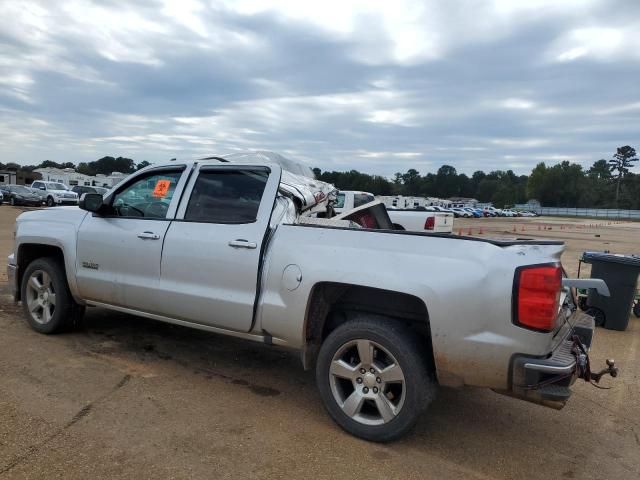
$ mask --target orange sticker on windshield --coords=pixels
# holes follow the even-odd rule
[[[171,182],[170,180],[158,180],[154,188],[153,193],[152,192],[153,197],[162,198],[166,197],[169,191],[169,189]]]

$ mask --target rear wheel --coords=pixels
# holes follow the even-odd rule
[[[14,197],[11,197],[10,200],[10,204],[11,206],[15,206],[15,201]]]
[[[72,297],[67,284],[64,268],[61,262],[55,258],[49,257],[34,260],[26,269],[22,279],[21,294],[23,308],[27,321],[32,328],[40,333],[51,334],[60,332],[69,329],[79,322],[84,312],[84,307],[77,304]]]
[[[587,302],[587,297],[585,296],[580,296],[578,299],[578,305],[581,310],[585,311],[589,308]]]
[[[435,394],[436,386],[430,377],[423,346],[417,342],[418,336],[399,322],[382,317],[362,315],[336,328],[326,339],[320,350],[316,370],[316,378],[321,397],[329,414],[344,430],[366,440],[382,442],[394,440],[408,432],[415,424],[421,414]]]
[[[597,308],[593,307],[589,307],[586,311],[585,313],[593,317],[595,322],[596,326],[603,326],[605,323],[605,316],[603,311]]]

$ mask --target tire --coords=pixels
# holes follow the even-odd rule
[[[11,206],[15,206],[16,205],[15,202],[15,198],[13,197],[11,197],[9,202]]]
[[[634,315],[638,318],[640,318],[640,301],[638,301],[634,304],[633,309],[633,311]]]
[[[579,297],[578,301],[578,305],[581,310],[585,311],[589,308],[587,302],[587,298],[585,297]]]
[[[358,314],[331,332],[321,346],[316,367],[316,382],[325,407],[332,419],[348,433],[366,440],[378,442],[388,442],[403,436],[414,426],[423,411],[434,397],[437,386],[429,374],[430,368],[425,345],[420,345],[416,334],[399,322],[384,317],[367,314]],[[372,360],[361,360],[360,348],[366,357],[368,351]]]
[[[23,309],[27,322],[35,331],[45,334],[54,334],[70,329],[79,323],[84,313],[84,307],[76,304],[69,290],[63,265],[58,259],[51,257],[37,258],[29,264],[24,273],[21,284],[21,296]]]
[[[48,207],[53,207],[55,204],[53,198],[49,196],[47,199],[46,203]]]
[[[595,325],[600,327],[604,325],[606,319],[603,311],[597,308],[593,307],[589,307],[586,311],[585,313],[593,317],[595,322]]]

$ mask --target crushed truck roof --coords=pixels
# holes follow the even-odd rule
[[[316,180],[312,169],[306,165],[294,161],[274,152],[264,151],[253,151],[251,152],[240,152],[208,158],[207,159],[243,164],[262,164],[269,163],[279,165],[282,169],[282,174],[280,185],[281,190],[299,200],[301,212],[326,208],[327,202],[334,197],[337,190],[334,186],[328,183]]]

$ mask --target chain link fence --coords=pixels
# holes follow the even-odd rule
[[[525,204],[515,206],[516,209],[534,211],[540,215],[549,216],[580,217],[619,219],[640,220],[640,210],[610,209],[575,208],[549,207],[537,207]]]

